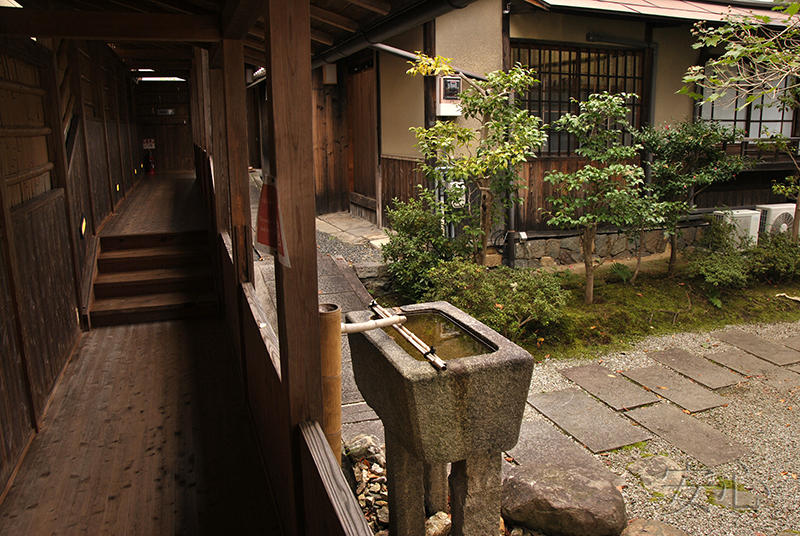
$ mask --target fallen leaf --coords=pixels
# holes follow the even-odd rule
[[[597,327],[596,326],[592,326],[588,329],[593,330]]]
[[[683,412],[690,415],[691,413],[691,412],[685,409],[682,409]]]
[[[785,401],[785,399],[780,399],[779,401],[782,403],[786,402]]]
[[[797,479],[798,478],[796,474],[795,473],[791,473],[793,474],[791,475],[793,479]]]
[[[762,414],[764,412],[757,412],[755,415],[757,416]]]
[[[502,309],[505,307],[501,304],[497,303],[495,305],[496,308]]]
[[[684,283],[678,283],[679,286],[683,286],[686,284]]]
[[[545,359],[552,357],[550,356],[552,355],[549,354],[545,355]]]
[[[656,386],[660,389],[665,390],[670,390],[666,387],[660,386]]]
[[[782,476],[786,476],[788,473],[788,471],[784,471],[780,473]]]
[[[641,293],[636,293],[637,296],[642,297],[643,297],[643,294]]]
[[[616,378],[616,375],[612,374],[607,374],[608,377],[612,378]]]

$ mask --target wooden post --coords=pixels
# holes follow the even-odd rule
[[[225,105],[225,123],[227,143],[227,158],[230,198],[231,222],[231,235],[234,253],[234,263],[240,284],[253,280],[252,231],[250,207],[248,161],[246,95],[244,65],[244,46],[242,40],[223,40],[222,44]]]
[[[288,399],[293,457],[293,487],[297,530],[289,533],[303,533],[304,517],[300,453],[301,438],[298,425],[305,420],[323,421],[321,393],[320,342],[317,284],[317,258],[315,216],[315,186],[313,162],[312,103],[312,81],[310,39],[310,8],[308,0],[269,0],[265,18],[266,34],[265,49],[270,132],[264,134],[269,141],[270,172],[276,177],[278,196],[283,218],[283,227],[291,268],[276,263],[276,286],[282,380]]]

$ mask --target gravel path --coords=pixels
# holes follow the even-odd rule
[[[382,257],[381,251],[372,246],[367,242],[363,244],[350,244],[343,242],[333,236],[317,230],[317,245],[319,252],[326,255],[335,256],[340,255],[350,263],[375,262],[382,262]]]
[[[598,457],[613,471],[625,480],[624,494],[629,519],[640,517],[659,520],[680,528],[692,536],[776,535],[783,531],[800,529],[800,389],[778,391],[757,379],[743,377],[738,385],[716,391],[730,401],[727,405],[699,413],[695,417],[747,446],[753,452],[736,461],[713,468],[707,468],[656,436],[640,449],[636,447],[620,449]],[[733,347],[711,338],[708,333],[680,333],[669,336],[651,337],[640,342],[630,352],[606,354],[597,360],[614,370],[639,368],[656,364],[647,354],[654,351],[677,347],[701,355],[719,352]],[[649,491],[625,468],[638,459],[653,455],[665,455],[687,468],[685,482],[674,496],[660,496]],[[716,486],[720,481],[734,482],[754,495],[757,503],[746,509],[734,509],[708,503],[706,486]],[[552,391],[572,385],[557,371],[586,362],[578,360],[545,361],[535,367],[531,393]],[[739,325],[738,328],[770,340],[776,340],[800,333],[800,322],[788,323]]]

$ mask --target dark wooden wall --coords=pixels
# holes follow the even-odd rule
[[[347,148],[346,83],[323,85],[322,67],[314,71],[312,79],[313,85],[312,97],[314,106],[313,124],[314,140],[314,154],[316,193],[316,214],[321,214],[348,211],[350,206],[347,164]],[[340,76],[344,76],[344,69],[340,68]]]
[[[387,208],[393,208],[395,199],[403,201],[418,197],[418,185],[428,186],[423,174],[419,169],[420,160],[393,156],[381,156],[381,164],[383,211],[383,220],[384,226],[389,226]]]
[[[190,105],[189,84],[185,82],[142,82],[136,86],[136,97],[142,138],[155,138],[154,160],[156,172],[194,172],[192,128],[190,118]],[[144,159],[145,152],[139,140],[139,156]],[[175,115],[162,115],[173,112]]]
[[[16,335],[15,318],[11,297],[11,292],[5,269],[0,269],[0,496],[9,479],[34,430],[30,415],[30,408],[25,386],[23,365]],[[3,248],[0,248],[0,267],[6,266]]]
[[[25,353],[27,357],[36,415],[41,415],[52,389],[76,342],[79,335],[76,305],[75,276],[71,259],[64,192],[61,188],[40,196],[20,206],[13,211],[14,238],[18,254],[17,263],[18,272],[17,283],[24,291],[24,301],[20,313],[22,321]]]

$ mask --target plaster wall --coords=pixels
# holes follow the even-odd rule
[[[510,20],[510,32],[511,38],[526,38],[539,40],[572,43],[586,43],[586,33],[602,34],[633,40],[644,41],[645,37],[646,26],[644,22],[616,20],[594,16],[593,17],[568,14],[553,13],[541,11],[527,14],[512,16]]]
[[[421,76],[412,77],[406,74],[408,67],[407,60],[391,54],[380,52],[379,57],[381,155],[421,158],[421,155],[415,146],[416,140],[409,128],[424,126],[424,82]],[[422,28],[418,27],[386,41],[386,44],[412,53],[423,49],[423,37]]]
[[[452,65],[480,74],[484,74],[502,68],[502,2],[498,0],[480,0],[462,9],[455,10],[436,19],[436,53],[441,56],[453,59]]]
[[[657,66],[654,121],[655,125],[673,124],[693,115],[694,100],[687,96],[675,94],[683,87],[682,77],[689,67],[696,64],[700,55],[700,51],[693,49],[692,45],[695,41],[690,32],[692,26],[686,23],[678,27],[654,29],[653,35],[654,41],[659,44]]]

